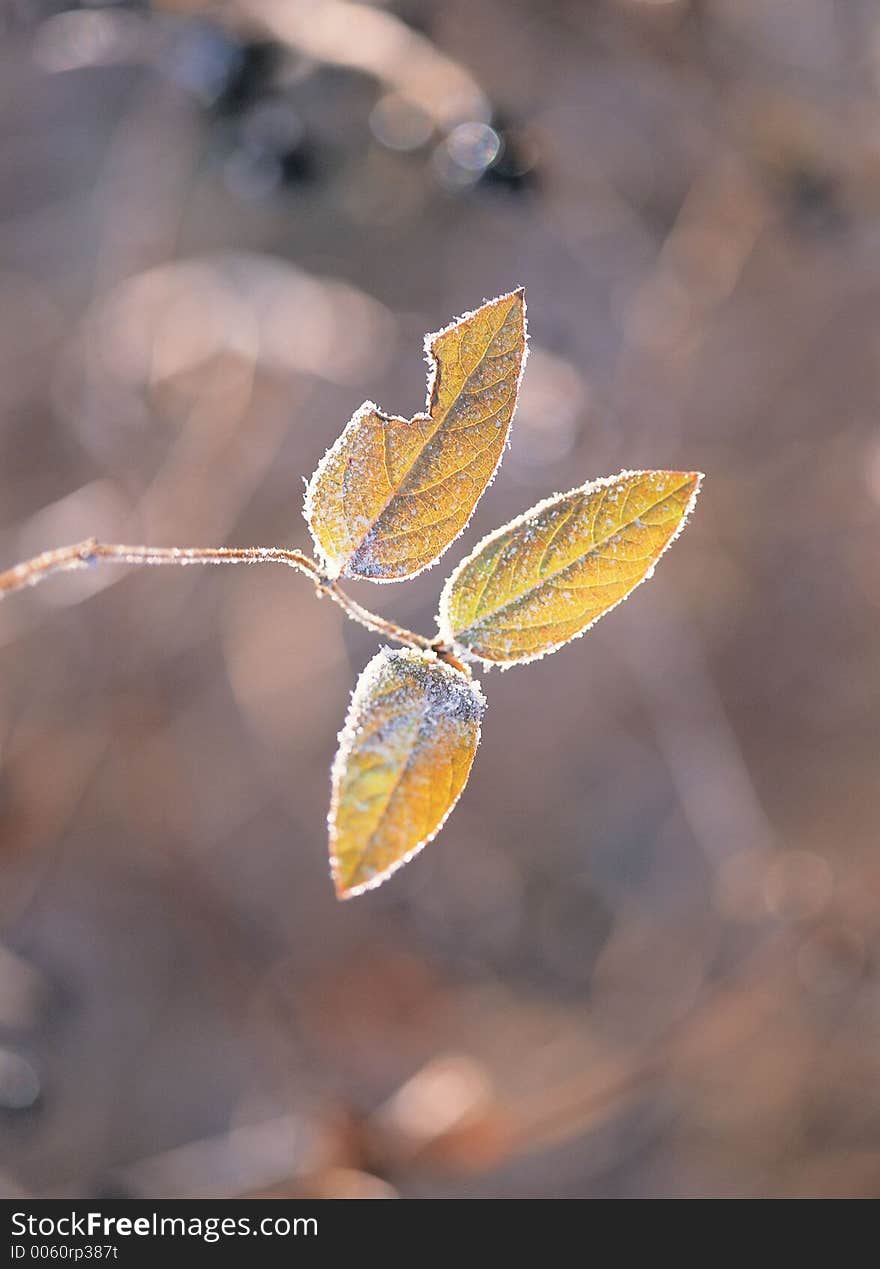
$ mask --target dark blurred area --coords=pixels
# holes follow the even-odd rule
[[[378,643],[286,569],[100,570],[55,578],[0,609],[0,1187],[8,1196],[880,1196],[880,858],[877,847],[880,716],[880,13],[875,0],[417,0],[371,5],[322,0],[134,3],[3,0],[0,6],[0,537],[1,567],[86,536],[163,545],[308,545],[301,484],[362,399],[408,415],[424,402],[423,333],[519,282],[527,287],[532,348],[509,452],[465,536],[434,570],[401,587],[350,586],[359,602],[430,634],[442,579],[481,535],[548,494],[625,467],[703,469],[708,477],[692,523],[650,583],[580,642],[533,666],[480,676],[489,701],[481,749],[466,793],[439,840],[379,891],[339,906],[329,883],[325,836],[329,767],[351,686]]]

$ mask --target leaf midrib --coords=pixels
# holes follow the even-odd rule
[[[429,717],[424,711],[418,721],[413,742],[410,746],[405,760],[401,763],[400,768],[389,790],[380,815],[375,826],[370,832],[359,858],[356,874],[364,864],[368,862],[370,852],[379,833],[394,798],[407,776],[417,751],[425,739],[429,730],[426,726]],[[363,884],[355,879],[354,884]],[[406,849],[410,850],[415,847],[411,846]]]

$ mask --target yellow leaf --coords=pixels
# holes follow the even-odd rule
[[[363,404],[319,464],[307,488],[304,513],[327,574],[389,582],[410,577],[435,563],[464,527],[500,463],[514,410],[526,352],[525,301],[522,289],[492,300],[424,341],[429,364],[427,410],[408,420],[383,414],[371,401]]]
[[[694,504],[702,476],[693,472],[624,472],[547,499],[483,539],[448,579],[440,600],[440,632],[444,642],[453,644],[461,653],[483,661],[507,666],[537,659],[583,633],[653,573],[656,562],[681,530]]]
[[[467,780],[478,742],[485,703],[478,683],[429,654],[409,650],[393,651],[385,648],[365,668],[354,691],[332,771],[332,798],[329,818],[331,869],[338,898],[348,898],[378,885],[411,858],[437,834],[455,804]]]

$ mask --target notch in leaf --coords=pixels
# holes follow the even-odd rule
[[[428,653],[383,649],[367,664],[355,688],[332,771],[332,797],[329,817],[331,870],[338,898],[345,899],[377,886],[412,857],[437,834],[456,803],[466,783],[479,740],[485,702],[478,683]]]
[[[696,472],[626,471],[540,502],[521,516],[485,537],[450,576],[441,595],[439,621],[441,638],[465,656],[505,667],[538,659],[580,635],[651,575],[659,558],[681,531],[695,503],[702,475]]]
[[[435,563],[465,526],[501,461],[515,407],[526,354],[526,322],[524,293],[522,288],[488,302],[425,340],[429,369],[426,411],[408,419],[385,415],[370,401],[361,406],[319,464],[307,488],[304,513],[327,575],[389,582],[409,578]]]

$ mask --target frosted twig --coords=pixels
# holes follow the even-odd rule
[[[432,649],[432,640],[401,627],[363,608],[340,589],[334,581],[325,577],[317,563],[308,556],[296,550],[271,547],[221,548],[189,548],[137,546],[101,543],[94,537],[81,542],[45,552],[0,574],[0,599],[13,592],[38,584],[54,573],[89,568],[105,562],[138,566],[213,564],[282,564],[301,572],[313,581],[319,593],[328,595],[354,621],[403,645],[423,649]]]

